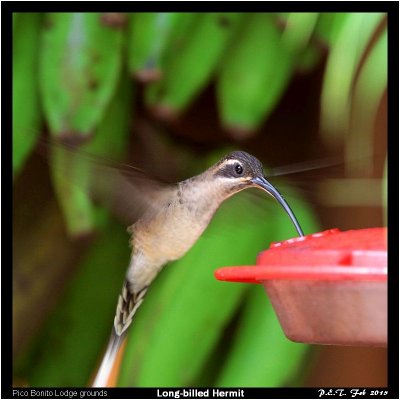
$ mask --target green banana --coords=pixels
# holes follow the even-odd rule
[[[97,128],[94,136],[92,140],[82,146],[82,150],[91,154],[117,160],[123,159],[126,155],[129,140],[132,115],[132,111],[133,89],[132,85],[127,85],[128,80],[128,76],[124,73],[120,78],[115,92],[113,97],[105,112],[103,117]]]
[[[52,162],[51,167],[53,184],[64,214],[68,231],[71,236],[80,236],[91,232],[104,222],[105,215],[102,209],[94,206],[89,196],[90,188],[93,178],[93,168],[86,158],[58,146],[51,147],[52,155]],[[82,150],[90,154],[115,159],[121,159],[126,151],[129,138],[129,130],[131,106],[131,86],[126,84],[126,80],[121,78],[116,93],[105,111],[102,121],[98,124],[92,141],[82,146]]]
[[[282,45],[281,37],[272,15],[264,13],[259,13],[247,16],[246,22],[231,49],[224,57],[224,63],[221,68],[217,80],[217,96],[219,112],[224,126],[237,138],[243,139],[252,134],[273,109],[281,97],[288,83],[292,73],[294,62],[293,54]]]
[[[316,25],[315,31],[319,38],[326,42],[330,46],[335,43],[338,35],[347,19],[352,13],[321,13]]]
[[[139,80],[143,82],[148,82],[160,79],[162,75],[162,60],[165,52],[166,46],[171,36],[172,31],[176,28],[177,24],[181,24],[181,14],[177,13],[170,13],[134,13],[130,14],[130,19],[127,42],[129,72]]]
[[[82,163],[77,155],[59,146],[53,146],[51,149],[50,165],[52,181],[56,196],[63,212],[68,233],[71,237],[85,237],[92,233],[95,229],[95,222],[94,207],[89,196],[90,178],[88,166]]]
[[[342,136],[347,132],[349,127],[350,105],[352,87],[354,78],[363,53],[378,25],[384,17],[384,13],[351,13],[343,22],[340,29],[336,35],[336,39],[332,47],[327,63],[324,79],[321,97],[321,126],[324,140],[331,145],[339,145],[342,140]]]
[[[282,45],[286,47],[290,51],[297,53],[303,50],[307,45],[310,39],[313,32],[318,19],[319,13],[299,13],[290,13],[287,18],[285,27],[282,36],[281,41]]]
[[[302,52],[298,54],[296,62],[296,70],[301,73],[306,73],[314,69],[317,64],[321,61],[322,57],[322,52],[320,48],[317,44],[313,43],[309,43],[309,44]]]
[[[180,35],[175,35],[166,50],[166,56],[163,65],[163,77],[160,81],[150,84],[146,90],[145,97],[147,105],[154,110],[157,114],[166,118],[172,117],[184,110],[207,82],[216,68],[227,45],[241,20],[241,15],[237,13],[201,13],[199,14],[184,14],[186,18],[190,18],[192,24]]]
[[[346,141],[345,154],[348,164],[347,172],[354,175],[361,176],[369,176],[373,173],[371,159],[373,158],[374,146],[374,133],[375,121],[380,102],[387,86],[388,49],[387,28],[379,37],[363,63],[353,90],[352,115],[351,117],[350,128],[351,135],[349,135]],[[354,153],[361,159],[360,162],[354,163]]]
[[[45,27],[42,37],[42,50],[39,57],[40,61],[39,78],[44,111],[51,133],[55,136],[69,140],[81,141],[88,138],[93,132],[100,121],[115,91],[117,82],[121,72],[122,58],[122,28],[108,25],[99,13],[50,13],[45,16]]]
[[[321,58],[321,53],[319,48],[314,44],[310,42],[320,15],[317,13],[289,13],[282,34],[282,45],[286,47],[288,51],[292,52],[296,60],[296,67],[297,71],[306,72],[311,70],[318,62]]]
[[[39,44],[39,35],[41,23],[41,15],[37,13],[13,13],[13,90],[12,109],[13,127],[12,131],[13,139],[13,173],[14,179],[22,168],[25,161],[33,149],[40,133],[40,130],[42,118],[39,98],[37,72],[38,74],[37,55]]]

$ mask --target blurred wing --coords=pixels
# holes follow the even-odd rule
[[[57,174],[79,188],[96,202],[106,207],[125,224],[131,225],[145,213],[157,212],[174,193],[177,188],[177,184],[169,184],[148,175],[144,171],[126,164],[122,164],[84,151],[75,147],[50,143],[45,143],[45,147],[49,153],[49,158],[53,175]]]
[[[94,175],[90,180],[90,193],[93,198],[101,204],[105,205],[118,217],[130,225],[146,213],[155,213],[173,196],[177,186],[173,184],[164,183],[147,175],[142,171],[135,168],[116,168],[108,166],[100,166],[98,165],[91,168]]]
[[[344,166],[344,158],[340,156],[331,156],[333,157],[328,157],[300,162],[287,165],[270,168],[267,169],[267,178],[270,177],[282,176],[318,170],[323,170],[337,168]]]

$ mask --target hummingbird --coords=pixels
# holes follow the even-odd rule
[[[293,223],[299,235],[303,236],[302,230],[294,214],[286,201],[276,188],[265,178],[261,162],[255,157],[243,151],[233,151],[201,174],[174,184],[164,184],[146,176],[134,169],[135,180],[129,184],[130,193],[120,193],[120,197],[128,195],[133,199],[134,207],[133,213],[136,220],[128,229],[131,235],[130,244],[132,249],[130,262],[118,301],[112,331],[107,348],[92,386],[105,388],[118,351],[136,314],[152,282],[167,263],[180,258],[192,247],[207,227],[211,219],[221,204],[232,195],[249,188],[259,188],[275,198],[284,209]]]

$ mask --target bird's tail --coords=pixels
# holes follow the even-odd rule
[[[116,357],[119,350],[124,339],[125,335],[116,335],[113,329],[108,345],[99,369],[92,385],[92,387],[106,387],[110,377],[111,372],[115,363]]]
[[[113,329],[105,354],[92,386],[95,387],[106,387],[119,350],[126,335],[126,331],[132,322],[135,313],[140,306],[147,291],[147,286],[136,293],[132,293],[129,287],[129,282],[125,280],[121,293],[119,296],[114,323]]]
[[[135,314],[137,310],[140,306],[147,291],[148,286],[143,287],[138,291],[134,293],[130,290],[129,282],[125,280],[118,302],[116,313],[114,321],[114,325],[115,331],[117,335],[122,335],[130,325]]]

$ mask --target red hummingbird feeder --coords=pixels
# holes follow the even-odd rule
[[[387,342],[387,228],[371,228],[370,229],[352,230],[342,232],[335,228],[326,231],[271,244],[269,248],[259,254],[256,266],[228,267],[218,269],[215,273],[217,279],[225,281],[255,283],[263,284],[286,336],[295,342],[360,346],[386,346]]]

